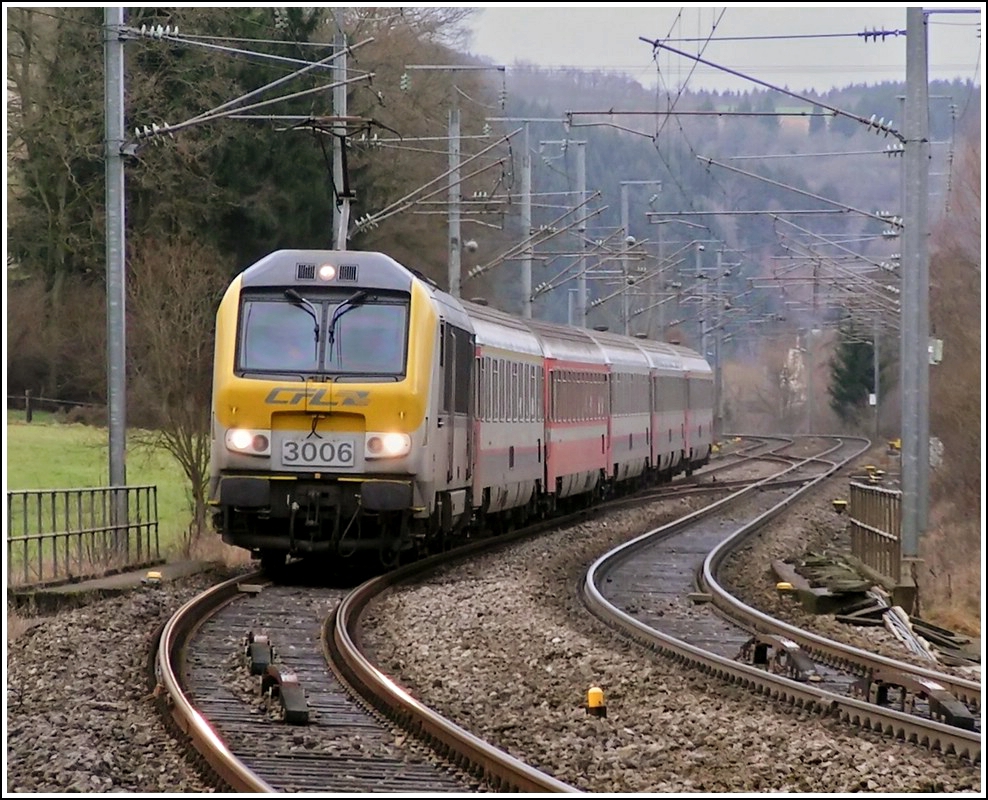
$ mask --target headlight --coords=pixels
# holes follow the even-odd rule
[[[251,455],[270,456],[270,431],[253,430],[232,428],[227,431],[225,437],[226,448],[232,451]]]
[[[402,433],[368,433],[365,439],[365,459],[386,458],[394,458],[404,456],[410,452],[411,440],[409,435]]]

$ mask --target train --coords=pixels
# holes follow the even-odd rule
[[[285,249],[270,253],[238,274],[227,287],[216,312],[208,502],[213,525],[225,543],[250,551],[265,570],[277,571],[291,558],[317,559],[331,565],[359,555],[375,558],[385,567],[443,549],[481,530],[501,530],[695,470],[709,462],[713,443],[713,373],[703,356],[684,346],[515,316],[495,309],[479,298],[469,302],[449,294],[424,275],[377,251]]]

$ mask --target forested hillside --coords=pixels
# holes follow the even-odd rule
[[[517,68],[455,70],[454,65],[485,66],[461,54],[463,7],[406,8],[387,15],[372,7],[127,9],[125,120],[128,133],[154,125],[183,125],[168,135],[128,140],[126,165],[129,421],[161,426],[183,405],[199,431],[207,426],[213,312],[230,277],[273,249],[331,247],[334,203],[345,193],[352,199],[349,248],[381,250],[447,286],[449,122],[454,101],[460,112],[463,238],[476,244],[462,251],[462,291],[517,314],[524,307],[519,244],[533,232],[534,315],[564,321],[573,315],[576,272],[587,267],[587,325],[678,339],[711,355],[715,340],[723,349],[725,423],[735,427],[836,428],[841,424],[825,400],[837,337],[871,346],[873,321],[884,362],[878,426],[890,438],[898,430],[895,215],[902,214],[900,130],[905,82],[854,85],[803,98],[755,86],[748,92],[654,91],[619,75]],[[105,216],[102,8],[8,8],[7,391],[98,404],[105,402]],[[938,81],[930,84],[931,332],[945,342],[945,361],[934,375],[934,433],[946,442],[951,476],[979,475],[980,339],[972,322],[980,318],[980,84]],[[332,74],[319,67],[293,75],[304,64],[330,59],[337,21],[348,34],[346,180],[333,183]],[[531,228],[523,232],[521,218],[526,126],[531,160]],[[873,428],[864,382],[848,402],[853,424]],[[874,304],[860,303],[856,271],[864,268],[878,288]],[[981,494],[967,479],[961,516]],[[951,375],[977,376],[969,384],[935,380],[949,368]],[[239,113],[205,117],[240,97]],[[161,24],[175,35],[141,36]]]

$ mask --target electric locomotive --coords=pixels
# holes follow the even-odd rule
[[[371,252],[282,250],[269,255],[239,274],[228,287],[217,312],[213,384],[211,461],[209,494],[215,525],[227,543],[251,550],[268,568],[281,564],[287,555],[349,555],[362,550],[377,550],[384,564],[394,563],[400,552],[452,529],[470,510],[467,492],[471,476],[469,412],[473,336],[469,320],[457,302],[386,255]]]

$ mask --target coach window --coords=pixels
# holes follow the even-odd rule
[[[548,403],[546,411],[549,419],[553,421],[557,419],[555,408],[555,396],[556,392],[555,387],[555,372],[549,371],[547,375],[548,389],[547,403]]]
[[[511,362],[505,358],[503,365],[503,420],[507,422],[511,422],[511,406],[512,402],[511,391]]]
[[[533,410],[533,418],[538,421],[541,417],[540,412],[543,400],[542,396],[541,375],[541,367],[533,367],[533,397],[534,401]]]
[[[570,387],[570,377],[568,371],[561,371],[559,374],[559,398],[557,402],[559,413],[559,419],[563,421],[570,421],[572,416],[570,410],[576,398],[576,387]]]
[[[491,421],[492,417],[492,386],[493,382],[491,357],[485,357],[485,420]]]
[[[474,416],[478,419],[483,419],[483,410],[482,406],[483,402],[483,357],[477,356],[474,362],[474,373],[475,377],[474,394]]]
[[[492,358],[491,362],[494,368],[494,373],[492,377],[491,395],[494,399],[494,403],[491,409],[491,419],[495,422],[501,422],[501,359],[497,358]]]
[[[523,388],[522,391],[522,405],[523,419],[527,422],[531,421],[532,417],[531,388],[531,366],[527,364],[521,364],[521,376]]]
[[[531,421],[532,417],[531,387],[532,383],[531,378],[531,365],[525,364],[522,367],[523,391],[523,417],[526,422]]]
[[[453,331],[455,343],[455,364],[454,371],[455,395],[454,412],[469,415],[471,409],[470,394],[473,387],[470,378],[471,370],[475,357],[475,345],[473,336],[468,330],[453,327]]]
[[[507,380],[506,369],[506,365],[504,359],[498,358],[498,364],[499,378],[496,391],[497,393],[496,397],[497,409],[496,419],[501,422],[506,421],[505,404],[505,385]]]
[[[554,370],[550,372],[550,416],[553,421],[562,421],[564,418],[564,409],[562,399],[563,393],[565,388],[562,384],[562,371]]]
[[[524,422],[528,422],[528,365],[521,363],[519,366],[519,397],[520,407],[519,411],[520,421]]]
[[[559,421],[561,411],[558,398],[560,393],[559,378],[559,373],[556,371],[549,371],[549,397],[550,405],[548,410],[550,418],[554,421]]]
[[[563,396],[565,405],[565,412],[564,416],[567,421],[576,421],[579,417],[581,397],[580,395],[581,387],[579,381],[579,373],[575,372],[566,372],[565,377],[567,385]]]
[[[454,378],[455,362],[455,348],[454,329],[446,323],[442,323],[440,363],[443,368],[443,399],[442,410],[446,412],[453,412],[455,382]]]
[[[562,400],[563,393],[565,388],[562,384],[562,375],[561,371],[556,370],[550,372],[550,402],[551,400],[550,412],[551,418],[555,421],[562,421],[564,410]]]
[[[524,364],[520,363],[515,363],[516,375],[515,383],[516,391],[516,407],[517,421],[524,421],[524,408],[525,404],[524,389]]]
[[[509,391],[510,393],[511,419],[514,423],[520,419],[520,402],[518,362],[511,362],[511,379]]]

